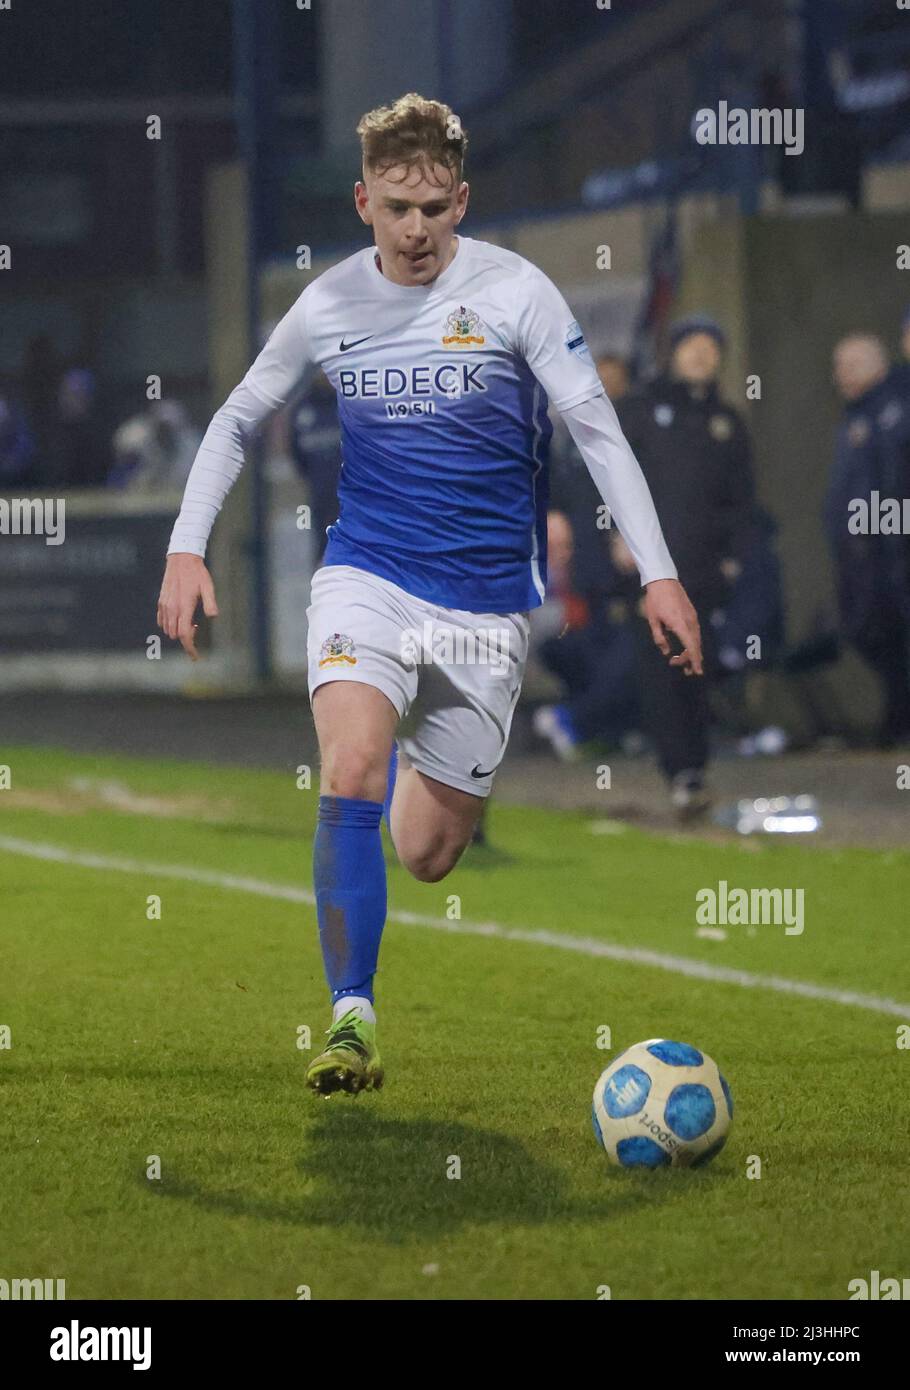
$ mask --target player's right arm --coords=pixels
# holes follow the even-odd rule
[[[186,483],[181,509],[171,534],[156,620],[168,637],[179,641],[188,655],[197,660],[194,617],[200,600],[206,617],[218,616],[213,580],[204,562],[208,540],[216,518],[243,465],[246,446],[266,420],[304,390],[318,368],[309,346],[306,322],[307,294],[305,290],[274,330],[243,379],[213,417],[201,443]]]

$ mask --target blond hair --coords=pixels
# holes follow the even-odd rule
[[[448,105],[411,92],[400,97],[391,105],[377,108],[365,114],[357,125],[365,171],[382,172],[399,165],[410,167],[422,164],[428,171],[436,165],[442,165],[452,172],[456,185],[461,182],[468,138],[458,117]]]

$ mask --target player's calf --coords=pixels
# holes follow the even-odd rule
[[[412,876],[422,882],[431,883],[439,882],[448,875],[458,862],[469,841],[455,845],[444,843],[419,847],[415,850],[398,854],[399,860]]]
[[[392,808],[390,829],[399,861],[417,879],[424,882],[439,882],[454,868],[469,843],[484,804],[483,799],[439,782],[412,768],[399,772]]]

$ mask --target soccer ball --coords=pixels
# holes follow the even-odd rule
[[[610,1161],[622,1167],[699,1166],[708,1162],[723,1148],[732,1118],[733,1102],[729,1087],[710,1056],[685,1043],[656,1039],[634,1045],[618,1055],[602,1073],[594,1089],[592,1116],[594,1133]]]

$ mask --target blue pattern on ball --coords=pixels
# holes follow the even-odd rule
[[[727,1104],[730,1117],[732,1120],[734,1108],[732,1097],[727,1081],[721,1074],[720,1081]]]
[[[649,1046],[648,1051],[660,1060],[670,1065],[687,1066],[700,1066],[703,1062],[703,1054],[693,1047],[687,1044],[666,1040],[662,1040]]]
[[[626,1064],[611,1075],[604,1085],[603,1103],[607,1113],[612,1119],[623,1118],[635,1114],[643,1108],[651,1088],[651,1079],[645,1071],[633,1064]]]
[[[703,1166],[709,1162],[719,1153],[726,1143],[726,1136],[722,1136],[711,1145],[705,1152],[694,1159],[690,1166],[694,1168]]]
[[[667,1124],[683,1140],[694,1140],[707,1132],[715,1122],[716,1108],[713,1096],[708,1087],[700,1084],[682,1084],[674,1087],[664,1106],[664,1117]]]
[[[597,1116],[594,1104],[592,1103],[591,1115],[594,1132],[597,1139],[601,1146],[604,1146],[603,1136]]]
[[[617,1156],[622,1166],[630,1167],[641,1166],[653,1168],[670,1164],[670,1155],[666,1152],[651,1138],[635,1136],[621,1139],[617,1145]]]

